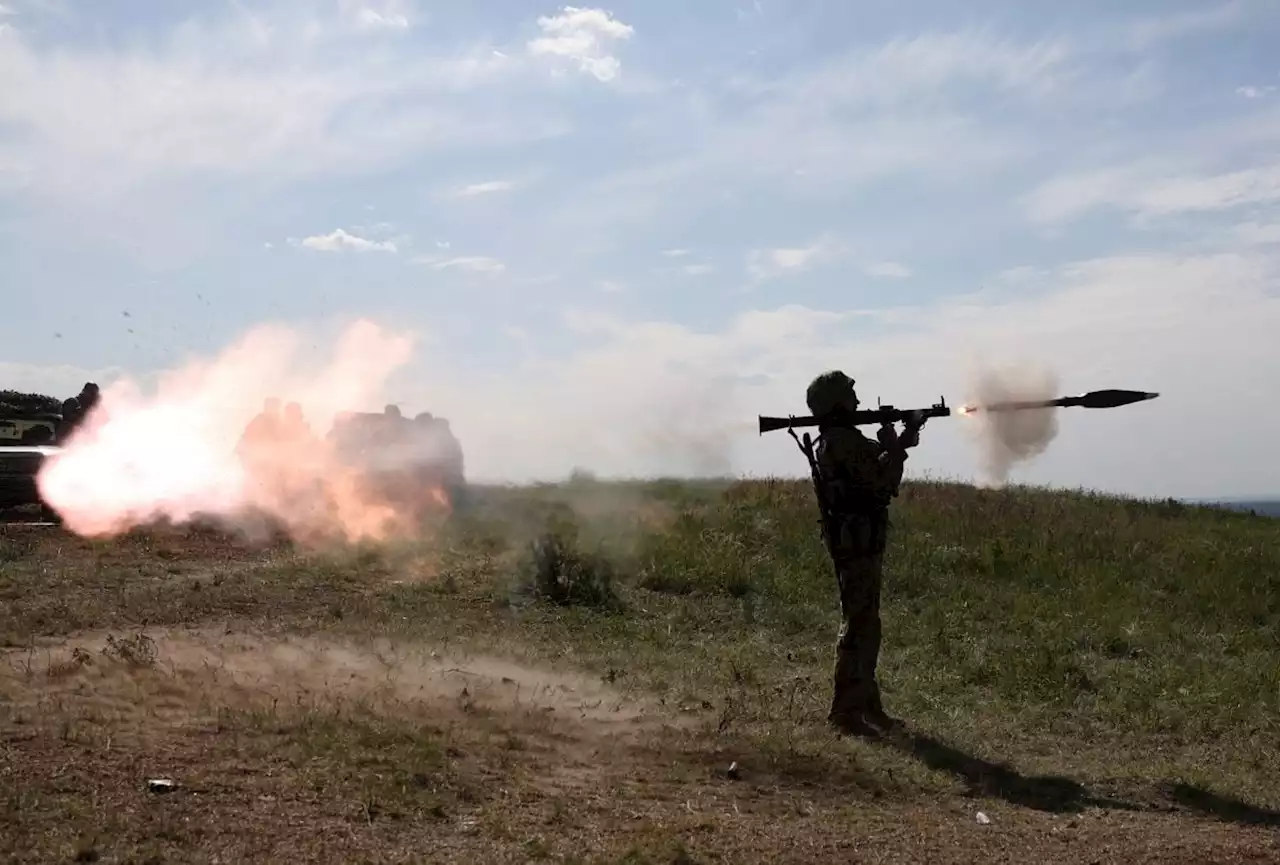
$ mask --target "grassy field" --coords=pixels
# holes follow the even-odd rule
[[[598,484],[479,490],[472,508],[415,543],[320,552],[247,545],[204,530],[157,530],[92,542],[45,527],[0,526],[0,854],[22,862],[867,862],[1280,862],[1280,522],[1243,513],[1030,490],[986,491],[946,484],[909,484],[896,506],[886,579],[882,680],[888,709],[909,723],[906,732],[878,742],[836,738],[825,725],[838,606],[807,483],[755,481],[717,484]]]

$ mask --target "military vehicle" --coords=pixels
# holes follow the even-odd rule
[[[446,420],[424,412],[411,419],[404,417],[396,406],[387,406],[383,412],[343,412],[336,417],[327,438],[334,448],[340,462],[364,475],[379,494],[390,502],[416,508],[428,507],[440,502],[435,493],[443,494],[450,508],[456,510],[461,506],[465,492],[465,476],[461,446]]]
[[[38,505],[45,519],[57,521],[57,515],[40,497],[36,478],[46,458],[59,452],[59,443],[68,431],[63,414],[64,406],[75,406],[73,399],[63,402],[46,395],[0,389],[0,511]]]
[[[44,520],[59,522],[56,512],[41,499],[37,483],[37,476],[45,460],[59,451],[59,447],[52,445],[0,445],[0,511],[25,507],[38,506]]]
[[[57,429],[62,420],[60,414],[40,417],[0,417],[0,446],[38,446],[51,444],[57,439]]]

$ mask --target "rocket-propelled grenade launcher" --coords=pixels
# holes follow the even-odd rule
[[[1048,400],[1013,401],[962,407],[956,411],[963,416],[986,412],[996,412],[1065,407],[1079,407],[1095,409],[1114,408],[1156,398],[1158,393],[1118,389],[1107,389],[1089,392],[1081,395]],[[922,427],[930,418],[951,416],[952,410],[943,400],[931,407],[922,409],[897,409],[887,406],[853,412],[831,423],[843,426],[902,422]],[[817,426],[823,419],[812,416],[770,417],[759,416],[759,434],[775,430]]]

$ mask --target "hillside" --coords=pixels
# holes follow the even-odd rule
[[[0,636],[9,648],[0,681],[0,734],[6,743],[0,788],[11,827],[0,853],[65,862],[66,858],[291,861],[311,857],[368,861],[766,862],[1262,862],[1280,858],[1280,639],[1280,530],[1274,520],[1222,509],[1027,490],[989,491],[947,484],[909,484],[896,507],[886,581],[882,677],[887,707],[911,725],[906,735],[876,743],[835,738],[824,726],[838,607],[808,485],[800,482],[602,484],[585,481],[571,485],[479,490],[474,509],[420,543],[326,553],[246,546],[207,532],[148,532],[113,541],[68,540],[43,529],[0,527]],[[549,531],[561,541],[540,561],[529,557],[529,541]],[[174,779],[175,793],[149,792],[146,778]]]

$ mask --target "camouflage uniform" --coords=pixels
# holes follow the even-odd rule
[[[824,497],[828,545],[839,580],[842,620],[836,651],[833,698],[828,720],[848,733],[874,733],[868,724],[887,729],[897,723],[883,711],[876,672],[881,641],[880,603],[883,557],[887,544],[888,510],[891,499],[897,495],[902,480],[907,447],[912,446],[919,430],[909,430],[901,440],[890,424],[881,429],[878,442],[868,438],[855,427],[821,423],[815,458],[822,484],[816,492]],[[841,411],[858,408],[852,380],[838,370],[820,375],[810,386],[806,397],[812,414],[837,420]]]

